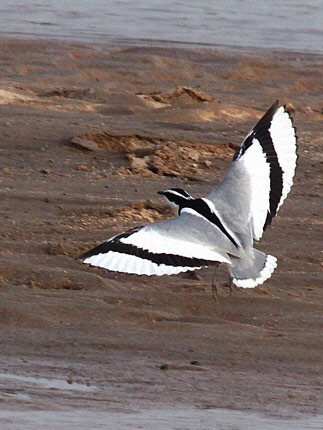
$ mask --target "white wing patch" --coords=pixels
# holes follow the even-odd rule
[[[285,111],[282,105],[277,111],[274,116],[269,130],[278,159],[280,165],[283,172],[283,189],[281,198],[278,206],[277,211],[287,196],[293,184],[293,178],[295,173],[297,157],[296,150],[296,141],[295,130],[293,126],[292,121],[287,112]]]
[[[252,223],[253,236],[257,241],[261,238],[265,227],[268,224],[267,215],[269,216],[269,223],[276,214],[289,192],[293,183],[293,178],[295,173],[297,157],[296,150],[296,136],[292,121],[288,113],[282,105],[274,114],[267,127],[268,136],[265,138],[266,128],[266,123],[263,118],[247,136],[242,145],[236,163],[242,163],[249,175],[250,181],[250,219]],[[248,138],[252,140],[251,145],[247,146],[244,153],[243,148],[246,143]],[[281,186],[281,193],[280,197],[278,190]],[[252,133],[256,134],[252,139]]]
[[[249,218],[252,222],[253,230],[253,235],[256,240],[260,239],[262,235],[265,222],[269,208],[270,182],[270,166],[266,161],[266,157],[258,140],[253,138],[253,142],[239,162],[243,163],[246,170],[249,174],[250,178],[250,186],[251,192],[250,211]]]
[[[164,275],[174,275],[181,272],[190,271],[201,269],[201,266],[199,267],[171,266],[163,264],[159,265],[148,260],[132,255],[110,251],[108,253],[96,255],[90,257],[84,260],[84,263],[114,271],[132,274],[152,276],[151,275],[161,276]]]
[[[157,230],[152,228],[148,224],[148,226],[140,230],[125,238],[120,239],[120,242],[133,245],[137,247],[148,251],[155,254],[161,254],[166,253],[188,258],[197,258],[210,261],[224,262],[230,264],[230,260],[214,250],[206,244],[205,245],[192,242],[189,239],[189,235],[187,235],[188,240],[178,239],[165,234],[166,233],[160,234]]]
[[[177,274],[181,272],[196,270],[213,262],[224,262],[231,265],[231,261],[225,252],[221,253],[214,250],[212,243],[195,243],[186,231],[181,232],[186,239],[180,237],[175,237],[161,226],[169,225],[172,221],[168,221],[140,227],[119,235],[99,245],[91,251],[89,251],[90,255],[84,257],[84,263],[114,271],[143,275],[157,275],[157,276]]]

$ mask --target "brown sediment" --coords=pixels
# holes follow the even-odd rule
[[[0,44],[5,60],[0,68],[0,179],[1,183],[0,232],[0,320],[1,358],[6,373],[67,379],[99,386],[98,392],[63,395],[52,390],[38,391],[32,386],[21,386],[17,381],[0,389],[1,408],[81,408],[95,409],[180,406],[215,407],[262,410],[277,414],[282,408],[291,411],[322,412],[323,299],[322,252],[322,80],[321,56],[273,52],[248,54],[220,51],[151,47],[93,47],[80,44],[1,40]],[[221,297],[216,305],[210,290],[211,269],[200,271],[198,276],[142,277],[113,273],[83,265],[75,258],[92,246],[126,229],[173,216],[156,192],[172,187],[186,188],[194,197],[207,194],[226,172],[235,149],[259,117],[277,99],[290,105],[299,138],[299,164],[293,190],[258,247],[278,257],[278,266],[272,278],[256,290],[236,290],[231,298],[226,291],[226,267],[220,269]],[[17,403],[12,391],[29,394],[29,401]]]
[[[149,100],[150,99],[163,104],[188,104],[196,102],[196,103],[209,102],[209,103],[214,102],[214,99],[206,94],[202,91],[198,89],[194,88],[186,87],[179,87],[167,93],[163,94],[157,91],[150,94],[145,95],[138,93],[142,96]]]
[[[209,167],[212,163],[209,158],[216,157],[226,158],[231,157],[238,146],[230,142],[212,144],[208,143],[180,141],[137,135],[115,135],[105,132],[86,134],[78,136],[74,136],[71,140],[72,144],[82,149],[93,150],[100,148],[106,151],[111,151],[121,154],[121,161],[125,154],[129,164],[124,168],[119,166],[114,173],[118,175],[137,175],[145,177],[157,175],[170,176],[179,176],[183,178],[191,178],[195,176],[196,180],[202,179],[203,170]]]

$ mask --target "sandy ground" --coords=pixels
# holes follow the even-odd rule
[[[322,56],[301,54],[247,51],[233,52],[171,48],[93,46],[68,43],[1,40],[0,95],[0,220],[0,340],[1,344],[0,409],[10,411],[44,410],[59,411],[132,411],[157,408],[223,408],[262,411],[272,414],[323,413],[323,346],[322,205],[323,89]],[[257,290],[236,290],[231,298],[226,290],[227,268],[221,268],[221,298],[217,304],[213,301],[210,289],[211,269],[198,272],[198,276],[142,277],[116,274],[82,265],[76,256],[108,237],[129,228],[171,216],[168,206],[155,192],[171,187],[183,187],[196,196],[207,194],[226,172],[235,148],[260,116],[277,98],[291,106],[299,138],[299,165],[293,190],[258,247],[278,257],[278,266],[272,278]]]

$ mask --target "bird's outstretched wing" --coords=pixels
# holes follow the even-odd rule
[[[126,232],[115,236],[79,257],[86,263],[114,271],[143,275],[170,275],[197,269],[218,262],[231,263],[228,254],[237,254],[238,250],[222,232],[208,221],[188,213],[184,213],[178,217],[168,220],[134,228]]]
[[[255,240],[260,240],[265,229],[271,222],[291,189],[297,161],[297,140],[291,117],[284,106],[279,107],[277,100],[249,133],[242,143],[240,148],[235,153],[231,167],[222,182],[206,197],[215,204],[217,209],[228,224],[235,231],[247,235],[249,230]]]

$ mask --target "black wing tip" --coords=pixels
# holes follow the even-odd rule
[[[266,112],[260,119],[256,125],[254,126],[253,130],[259,129],[265,124],[269,122],[280,107],[279,99],[276,99],[276,100]],[[294,130],[294,134],[296,139],[296,154],[298,150],[298,143],[297,145],[298,138],[297,133],[297,129],[294,124],[294,120],[292,115],[293,109],[289,104],[285,104],[281,106],[285,109],[284,110],[288,115],[292,123],[292,126]]]
[[[276,99],[276,100],[265,113],[258,122],[256,126],[253,128],[256,128],[260,124],[267,121],[271,120],[274,115],[279,108],[279,99]]]
[[[258,121],[244,140],[241,145],[236,151],[233,157],[233,161],[234,161],[241,157],[252,143],[254,136],[260,132],[262,132],[270,127],[270,124],[274,115],[279,108],[279,101],[277,98],[276,100]]]
[[[92,252],[97,248],[94,248],[76,257],[77,260],[85,260],[85,259],[94,255],[97,255],[97,252]]]
[[[272,110],[274,111],[278,110],[279,106],[279,99],[276,99],[274,103],[272,105],[268,110],[268,111]]]
[[[122,238],[127,238],[127,237],[143,228],[145,226],[137,226],[127,231],[114,236],[107,240],[101,243],[95,247],[77,257],[77,259],[85,259],[95,255],[108,253],[107,252],[112,249],[113,245],[117,242]]]
[[[106,253],[109,251],[109,245],[107,241],[101,243],[95,247],[91,249],[77,257],[77,259],[79,259],[83,260],[92,256],[95,255]]]
[[[88,257],[91,256],[90,251],[88,251],[76,257],[76,260],[84,260]]]

